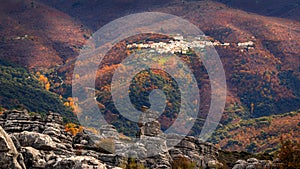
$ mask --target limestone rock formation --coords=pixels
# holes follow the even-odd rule
[[[144,111],[141,116],[138,124],[140,129],[135,140],[131,140],[123,141],[119,135],[116,128],[111,125],[104,125],[99,129],[100,135],[92,133],[86,130],[74,136],[65,131],[62,118],[60,114],[50,112],[44,117],[24,111],[11,110],[13,111],[5,111],[0,117],[0,168],[15,168],[19,169],[44,168],[50,169],[71,168],[81,169],[85,168],[112,169],[121,169],[117,166],[129,165],[133,161],[146,168],[158,168],[171,169],[174,162],[183,159],[187,159],[193,162],[197,168],[201,167],[207,169],[222,168],[223,164],[218,161],[219,149],[212,144],[206,143],[195,137],[172,134],[164,134],[160,129],[160,124],[158,120],[159,113],[148,110]],[[274,166],[271,161],[263,161],[252,158],[246,161],[240,160],[236,162],[234,169],[247,169]]]
[[[17,150],[14,144],[14,143],[8,134],[4,131],[2,127],[0,125],[0,164],[1,168],[7,168],[24,169],[26,168],[24,162],[23,156]]]
[[[259,160],[255,158],[251,158],[246,161],[244,160],[238,160],[234,166],[233,169],[257,169],[274,168],[279,168],[279,166],[278,166],[271,161],[267,160]]]
[[[138,134],[137,132],[137,137],[140,138],[142,136],[157,136],[162,134],[161,127],[161,126],[158,120],[157,120],[159,116],[159,113],[148,109],[149,110],[145,110],[141,115],[138,124],[140,128]]]
[[[0,117],[0,124],[6,132],[10,133],[26,131],[31,131],[40,132],[44,130],[45,125],[41,122],[42,118],[39,114],[35,114],[30,116],[26,110],[24,111],[12,110],[14,111],[8,111],[3,113]]]
[[[45,166],[46,169],[74,169],[72,168],[81,169],[94,168],[101,169],[105,169],[107,168],[105,164],[101,163],[102,162],[98,160],[93,157],[85,156],[71,156],[73,157],[65,158],[58,158],[52,161]]]
[[[87,153],[87,156],[82,156],[78,154],[79,151],[83,151],[80,146],[76,148],[73,139],[72,135],[65,131],[63,124],[63,120],[60,114],[50,112],[43,118],[37,114],[30,114],[26,111],[11,110],[13,111],[7,111],[0,115],[0,168],[6,169],[11,168],[25,169],[26,168],[94,168],[105,169],[108,167],[103,162]],[[90,149],[94,149],[91,145]],[[81,141],[82,144],[85,141]],[[97,154],[96,157],[100,154]]]

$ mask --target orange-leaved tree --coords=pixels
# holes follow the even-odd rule
[[[279,151],[278,152],[278,157],[280,161],[282,164],[281,168],[288,169],[299,169],[300,167],[300,143],[293,141],[289,140],[285,140],[281,138],[281,146]]]
[[[83,131],[83,127],[73,123],[69,123],[65,125],[65,130],[70,133],[74,136],[78,133],[84,132]]]

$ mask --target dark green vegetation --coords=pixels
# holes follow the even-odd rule
[[[129,97],[132,103],[137,110],[141,111],[142,106],[152,107],[149,100],[149,93],[155,89],[159,89],[165,93],[166,99],[167,104],[164,111],[161,116],[160,121],[163,125],[162,129],[166,129],[170,126],[164,126],[164,121],[163,117],[169,117],[168,121],[176,117],[180,110],[180,92],[177,85],[172,77],[168,73],[157,70],[151,70],[150,69],[141,72],[134,77],[129,88]],[[115,125],[119,132],[123,132],[124,134],[134,136],[137,131],[137,125],[129,120],[121,116],[118,111],[115,107],[113,103],[111,95],[109,92],[101,91],[98,96],[97,100],[105,105],[106,110],[102,110],[102,113],[107,114],[110,112],[114,114],[119,116],[119,118],[110,120],[108,116],[106,116],[111,123]],[[124,97],[123,95],[119,97]]]
[[[0,95],[0,104],[3,108],[10,109],[16,108],[23,109],[27,109],[31,112],[47,113],[49,111],[61,113],[64,117],[66,121],[76,121],[76,119],[72,112],[70,108],[64,106],[62,100],[60,100],[58,95],[51,92],[45,90],[43,86],[34,75],[30,74],[27,70],[16,65],[10,63],[0,59],[0,82],[1,86]]]
[[[219,144],[222,149],[231,150],[244,150],[248,152],[256,153],[260,152],[273,153],[277,151],[280,147],[281,139],[288,140],[299,141],[299,134],[300,128],[299,124],[300,110],[279,115],[265,116],[265,117],[246,119],[240,119],[239,117],[235,117],[232,122],[225,125],[220,126],[215,132],[210,140],[212,143]]]
[[[135,106],[137,110],[141,110],[141,106],[146,106],[151,107],[151,105],[149,101],[149,97],[150,93],[153,89],[158,89],[163,91],[166,96],[166,99],[173,104],[175,108],[172,109],[171,106],[167,106],[165,112],[169,114],[164,114],[170,117],[174,116],[174,113],[179,113],[180,103],[180,92],[177,85],[175,80],[168,74],[159,70],[153,70],[149,69],[144,71],[143,71],[136,75],[131,84],[129,88],[130,90],[129,96],[133,105]],[[153,72],[156,71],[156,73]]]
[[[300,82],[299,77],[298,79],[299,72],[291,70],[281,70],[279,63],[276,71],[271,71],[267,70],[262,72],[252,72],[252,71],[247,64],[246,59],[242,58],[243,59],[235,59],[233,67],[233,72],[228,79],[232,85],[237,86],[239,89],[237,93],[243,105],[242,105],[248,113],[249,116],[253,118],[272,115],[277,114],[281,114],[298,109],[300,101],[300,92],[299,88]],[[285,95],[281,95],[283,91],[285,91]],[[252,106],[253,103],[253,108],[251,108]]]

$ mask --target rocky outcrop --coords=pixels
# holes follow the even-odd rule
[[[26,168],[24,162],[23,156],[17,150],[14,144],[14,143],[8,134],[4,131],[2,127],[0,125],[0,164],[1,168],[5,168],[7,169],[11,168],[20,169],[24,169]]]
[[[143,136],[147,136],[154,137],[162,134],[161,127],[161,126],[158,120],[157,120],[159,117],[159,113],[151,110],[145,110],[141,115],[139,119],[138,125],[140,128],[138,134],[137,132],[137,137],[140,138]]]
[[[22,147],[26,147],[31,146],[39,150],[49,150],[47,151],[55,150],[56,148],[56,144],[49,135],[42,134],[33,132],[23,131],[25,132],[17,133],[13,134],[13,135],[19,142]]]
[[[71,156],[73,157],[63,158],[57,158],[48,163],[45,167],[47,169],[74,169],[72,168],[81,169],[93,168],[100,169],[105,169],[107,168],[105,164],[101,163],[102,162],[98,160],[93,157],[87,156]]]
[[[175,161],[179,161],[182,159],[187,159],[194,162],[196,168],[215,169],[222,168],[223,164],[218,161],[219,150],[214,145],[203,142],[197,138],[189,136],[182,136],[175,134],[164,134],[160,129],[160,124],[158,120],[159,113],[148,110],[144,111],[141,116],[138,124],[140,128],[136,140],[131,140],[123,141],[120,137],[115,127],[111,125],[103,125],[99,130],[101,134],[94,134],[88,131],[81,132],[74,136],[65,131],[62,118],[60,114],[50,112],[44,117],[37,114],[30,114],[26,111],[21,111],[14,110],[4,112],[0,117],[0,168],[15,168],[19,169],[32,168],[45,168],[49,169],[72,168],[80,169],[81,168],[116,169],[120,166],[128,165],[132,160],[144,167],[149,168],[159,168],[170,169]],[[271,161],[262,161],[255,159],[248,159],[247,161],[241,160],[237,161],[234,167],[236,169],[247,169],[274,166]]]
[[[210,168],[219,168],[223,166],[217,159],[218,153],[218,149],[214,146],[210,144],[202,142],[200,139],[193,137],[188,137],[182,136],[175,134],[164,134],[161,130],[160,124],[158,121],[159,113],[148,109],[141,114],[140,119],[138,124],[140,128],[139,132],[137,134],[138,142],[129,148],[125,144],[125,150],[124,148],[119,151],[126,152],[130,151],[131,155],[139,157],[145,157],[144,162],[145,166],[149,168],[171,168],[173,161],[182,158],[186,158],[196,163],[195,167]],[[140,163],[143,163],[142,158]]]
[[[280,167],[276,164],[273,164],[273,162],[268,160],[259,160],[255,158],[251,158],[246,161],[247,160],[238,160],[234,166],[233,169],[269,169],[278,168]]]
[[[33,114],[30,116],[26,110],[22,111],[15,110],[11,111],[8,111],[3,113],[0,117],[0,124],[6,132],[11,133],[26,131],[42,132],[43,131],[45,126],[43,122],[42,123],[42,119],[41,115],[37,114]]]
[[[44,118],[37,114],[30,114],[26,111],[11,110],[13,111],[7,111],[0,115],[0,125],[4,127],[0,131],[0,148],[4,150],[0,150],[0,168],[42,168],[96,168],[103,169],[108,167],[104,163],[92,156],[82,156],[78,155],[78,151],[83,147],[75,147],[72,135],[65,131],[63,124],[63,120],[60,114],[49,112]],[[80,142],[84,144],[84,141]],[[89,148],[93,150],[93,147]]]
[[[6,135],[10,140],[5,142],[9,142],[13,148],[2,148],[2,151],[13,151],[13,155],[11,160],[16,167],[27,168],[110,168],[122,165],[127,164],[133,159],[138,163],[148,168],[171,168],[173,161],[179,158],[184,157],[196,162],[197,167],[210,168],[214,168],[222,165],[217,161],[218,149],[212,145],[202,142],[198,139],[193,137],[183,137],[175,134],[164,135],[160,129],[160,124],[158,120],[159,113],[147,110],[141,115],[139,123],[140,130],[137,134],[138,139],[134,142],[128,143],[122,141],[115,127],[111,125],[103,125],[100,129],[100,136],[86,131],[73,136],[66,132],[63,125],[63,119],[59,114],[50,112],[43,118],[37,114],[30,114],[26,111],[20,111],[14,110],[4,112],[0,117],[0,124],[11,136]],[[171,141],[181,140],[176,146],[169,148]]]

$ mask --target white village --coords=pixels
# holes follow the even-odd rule
[[[189,51],[190,53],[190,49],[193,49],[198,48],[203,49],[208,46],[229,46],[232,44],[230,43],[221,43],[217,41],[212,42],[207,40],[203,40],[203,38],[199,37],[195,38],[191,41],[186,40],[183,36],[179,35],[173,37],[173,39],[166,43],[167,42],[152,42],[152,41],[148,43],[137,43],[127,44],[127,49],[153,49],[153,53],[155,51],[161,54],[166,53],[170,53],[174,54],[175,53],[188,54]],[[253,41],[250,41],[246,42],[241,42],[236,44],[243,52],[243,49],[254,49],[254,43]]]

